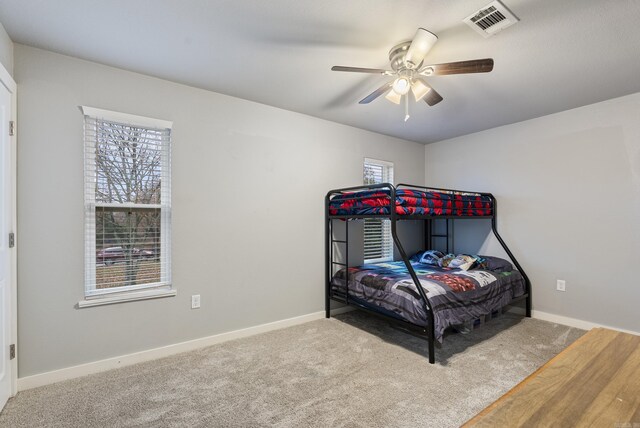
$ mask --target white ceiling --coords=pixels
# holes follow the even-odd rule
[[[548,114],[640,91],[640,0],[502,0],[522,21],[487,40],[466,26],[461,20],[491,0],[179,0],[0,0],[0,20],[13,41],[202,88],[410,140],[427,143]],[[427,80],[445,99],[435,107],[412,103],[412,118],[405,124],[403,108],[380,98],[368,105],[357,105],[358,101],[383,83],[388,77],[329,71],[332,65],[387,68],[387,50],[402,40],[411,39],[419,26],[438,34],[439,40],[427,57],[426,64],[490,57],[496,61],[493,73],[432,77]]]

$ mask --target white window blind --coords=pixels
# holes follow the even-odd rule
[[[85,170],[85,298],[98,297],[116,292],[137,291],[150,288],[171,288],[171,185],[171,123],[163,121],[101,110],[83,106],[84,119]]]
[[[372,263],[393,260],[393,246],[390,220],[365,219],[364,224],[364,263]],[[365,158],[364,163],[364,184],[393,183],[393,163],[373,159]]]

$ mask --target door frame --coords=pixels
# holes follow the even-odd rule
[[[11,397],[17,393],[18,354],[17,331],[17,249],[18,245],[17,228],[17,146],[17,124],[16,120],[17,114],[17,85],[5,67],[0,62],[0,84],[6,87],[9,91],[11,95],[11,106],[10,119],[16,124],[14,128],[14,135],[9,137],[10,150],[11,178],[11,218],[10,231],[16,234],[15,246],[9,250],[10,275],[11,277],[9,287],[11,299],[10,343],[16,345],[16,357],[9,361],[11,374]],[[9,350],[1,350],[5,353]]]

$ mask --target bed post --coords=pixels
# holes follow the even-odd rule
[[[330,292],[331,270],[331,254],[330,256],[331,236],[332,231],[330,222],[333,221],[329,219],[329,193],[325,198],[325,317],[330,319]]]
[[[497,230],[497,200],[491,193],[489,195],[492,201],[493,211],[491,219],[491,224],[492,230],[501,245],[525,280],[526,292],[527,295],[525,304],[526,317],[531,317],[532,301],[530,280],[515,257],[509,249]]]
[[[435,345],[434,341],[435,335],[434,314],[431,305],[411,264],[397,235],[396,222],[397,224],[396,205],[396,188],[391,184],[389,184],[390,196],[389,212],[390,216],[392,237],[396,247],[415,285],[418,292],[422,299],[424,309],[427,316],[428,354],[429,364],[435,364]]]

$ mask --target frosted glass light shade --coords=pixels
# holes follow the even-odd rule
[[[424,82],[424,81],[420,79],[416,79],[411,86],[411,89],[415,98],[416,102],[417,102],[424,98],[424,97],[431,89],[431,87]]]
[[[392,88],[393,86],[393,91],[400,95],[404,95],[408,93],[410,89],[411,85],[411,84],[408,78],[404,77],[398,77],[394,82]]]
[[[385,97],[387,99],[392,102],[396,104],[400,104],[402,97],[403,96],[397,93],[393,90],[390,90]]]
[[[408,68],[415,69],[422,63],[426,55],[437,41],[438,39],[436,35],[422,28],[419,28],[416,33],[405,56],[405,64]]]

